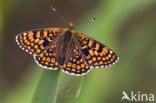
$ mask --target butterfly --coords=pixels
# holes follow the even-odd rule
[[[16,41],[19,46],[20,47],[27,52],[29,52],[29,54],[33,54],[33,56],[37,64],[42,67],[46,69],[53,70],[57,70],[58,68],[62,68],[63,72],[73,75],[80,76],[86,74],[93,68],[107,67],[112,65],[116,63],[117,62],[119,58],[117,54],[106,46],[90,37],[86,35],[79,32],[75,32],[73,29],[73,24],[71,21],[66,28],[47,28],[39,29],[28,31],[21,33],[16,36]]]

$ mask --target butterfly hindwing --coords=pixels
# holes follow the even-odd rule
[[[83,34],[79,33],[78,36],[79,34],[79,40],[78,40],[81,47],[82,54],[83,54],[87,63],[92,67],[98,68],[101,67],[105,67],[113,65],[114,63],[118,61],[119,58],[118,58],[117,54],[107,47],[99,42]]]
[[[62,32],[63,29],[59,28],[46,28],[44,29],[38,29],[34,30],[21,33],[20,34],[16,36],[16,41],[21,48],[27,52],[29,52],[31,54],[36,54],[36,55],[41,53],[48,45],[49,44],[53,41],[54,38],[58,36],[60,32]]]
[[[70,74],[78,76],[83,75],[89,72],[90,71],[90,67],[89,66],[86,62],[77,46],[76,46],[74,50],[73,48],[72,54],[69,58],[67,62],[63,65],[63,71]]]
[[[34,58],[37,63],[38,64],[42,67],[46,69],[48,69],[57,70],[59,67],[59,63],[56,58],[56,53],[54,52],[56,49],[56,44],[52,44],[54,45],[51,45],[48,49],[44,50],[41,54],[37,56],[38,55],[34,55]]]

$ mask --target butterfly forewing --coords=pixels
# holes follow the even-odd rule
[[[31,54],[37,54],[35,55],[42,53],[49,44],[52,43],[52,42],[54,39],[55,38],[62,32],[63,32],[64,29],[58,28],[46,28],[44,29],[38,29],[34,30],[21,33],[20,34],[16,36],[16,41],[21,48],[27,52],[29,52]]]
[[[83,34],[79,33],[78,32],[79,41],[78,39],[81,48],[80,48],[82,52],[82,55],[84,55],[86,62],[92,67],[98,68],[101,67],[105,67],[110,66],[116,62],[118,61],[118,57],[117,54],[107,47],[99,42]]]

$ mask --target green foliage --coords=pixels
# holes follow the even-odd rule
[[[55,71],[43,70],[43,72],[41,74],[39,82],[36,88],[36,90],[33,98],[32,103],[55,103],[56,99],[57,92],[58,88],[59,80],[59,71]]]
[[[82,84],[82,78],[84,77],[77,77],[62,73],[60,74],[59,70],[55,71],[43,70],[43,72],[41,74],[39,82],[37,85],[36,90],[33,97],[32,103],[60,103],[71,100],[72,97],[72,100],[76,99],[79,95],[81,90]]]

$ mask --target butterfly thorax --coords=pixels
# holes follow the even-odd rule
[[[74,38],[73,33],[73,31],[71,29],[67,29],[66,31],[60,39],[57,44],[58,46],[56,49],[56,58],[61,66],[68,60],[71,54],[72,50],[73,46],[74,48],[74,43],[73,36]]]

